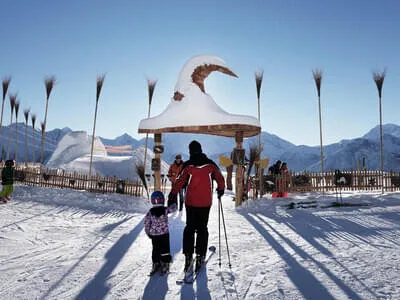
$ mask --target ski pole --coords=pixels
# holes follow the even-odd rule
[[[219,229],[218,227],[219,239],[219,267],[221,267],[221,225],[220,218],[221,212],[220,201],[220,197],[218,197],[219,202],[218,205],[218,219]]]
[[[230,269],[231,267],[230,253],[229,250],[228,241],[226,231],[225,221],[224,217],[222,204],[221,199],[221,197],[218,197],[219,201],[219,204],[221,212],[223,225],[224,229],[226,245],[227,249],[228,259],[228,265]]]

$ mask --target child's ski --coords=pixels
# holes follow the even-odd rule
[[[193,283],[196,279],[199,273],[204,269],[208,262],[215,252],[216,251],[216,247],[215,246],[211,246],[210,245],[208,254],[201,267],[197,272],[194,272],[193,268],[194,260],[192,260],[192,262],[190,266],[184,275],[184,278],[176,281],[177,284],[185,284],[185,283],[189,284],[193,284]]]

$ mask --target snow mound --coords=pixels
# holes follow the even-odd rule
[[[91,138],[85,131],[76,131],[68,134],[63,137],[46,166],[52,169],[58,169],[86,174],[89,173],[91,143]],[[132,180],[139,179],[136,170],[136,165],[144,162],[144,146],[134,150],[131,156],[108,156],[104,144],[97,138],[95,138],[92,162],[92,174],[103,176],[115,177],[121,179],[130,179]],[[147,153],[146,173],[152,173],[151,168],[151,159],[155,154],[149,149]],[[167,174],[169,166],[164,160],[161,164],[162,173]]]
[[[75,131],[65,135],[62,139],[61,139],[46,166],[50,168],[57,168],[61,166],[65,165],[73,161],[78,158],[85,156],[90,156],[91,148],[91,137],[84,131]],[[95,138],[94,143],[94,147],[93,156],[107,157],[107,153],[105,147],[99,138]]]

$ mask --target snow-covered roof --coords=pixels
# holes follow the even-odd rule
[[[166,109],[157,116],[141,120],[139,124],[138,133],[145,133],[182,132],[193,133],[201,133],[233,137],[237,131],[243,131],[245,137],[255,136],[262,130],[258,119],[252,116],[235,114],[228,113],[217,104],[212,97],[200,88],[208,74],[213,71],[220,71],[229,75],[236,76],[228,67],[224,61],[218,57],[206,55],[200,55],[194,57],[187,62],[182,69],[179,76],[174,90],[175,94]],[[196,70],[201,77],[197,82],[193,80]],[[177,93],[181,97],[176,97]]]

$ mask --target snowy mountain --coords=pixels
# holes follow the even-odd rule
[[[2,126],[2,131],[0,135],[0,150],[2,155],[2,159],[6,159],[8,151],[9,153],[9,157],[15,159],[15,154],[18,162],[25,162],[27,153],[27,161],[33,161],[34,156],[36,162],[40,161],[41,151],[41,131],[29,125],[26,127],[25,123],[20,122],[16,125],[15,123],[10,126]],[[66,134],[72,131],[72,130],[66,127],[62,129],[56,129],[46,132],[45,136],[44,151],[44,161],[45,163],[55,150],[60,139]],[[28,151],[26,154],[26,142],[28,146]]]
[[[400,126],[393,124],[392,124],[388,123],[390,124],[385,124],[382,126],[383,132],[384,134],[388,134],[394,136],[398,138],[400,138]],[[379,140],[380,134],[380,128],[381,127],[377,126],[372,129],[366,134],[362,137],[371,140]]]
[[[127,145],[132,146],[132,150],[137,148],[141,145],[140,141],[138,141],[126,133],[122,135],[115,138],[116,139],[111,139],[99,137],[103,144],[107,146],[125,146]],[[128,155],[125,153],[111,153],[110,151],[109,155],[114,156],[121,156]],[[152,149],[153,144],[148,148]]]
[[[324,146],[324,162],[325,170],[346,169],[355,169],[363,166],[364,161],[366,169],[373,169],[377,170],[380,168],[379,145],[379,125],[364,136],[359,138],[348,140],[343,140],[337,143]],[[301,145],[297,146],[272,134],[266,132],[262,132],[261,139],[263,150],[262,157],[270,157],[270,165],[277,160],[286,161],[290,169],[294,171],[320,171],[320,150],[319,146],[309,146]],[[235,145],[234,138],[229,138],[198,134],[168,133],[163,136],[163,143],[165,147],[165,151],[162,158],[168,162],[173,162],[175,154],[181,153],[184,159],[188,159],[188,145],[192,139],[196,139],[202,144],[204,152],[211,158],[217,161],[219,153],[229,156]],[[383,126],[383,144],[384,170],[391,170],[400,171],[400,155],[398,154],[400,147],[400,126],[392,124],[387,124]],[[253,144],[258,144],[258,137],[244,138],[243,146],[248,154],[249,146]],[[144,138],[138,142],[144,146]],[[153,140],[149,137],[149,145],[152,145]]]
[[[364,162],[367,169],[379,169],[380,165],[379,150],[379,125],[360,138],[348,140],[343,140],[337,143],[324,146],[325,170],[344,169],[355,169],[357,165],[361,168]],[[289,169],[296,171],[320,171],[320,150],[318,146],[295,145],[275,135],[262,131],[261,139],[263,147],[262,157],[270,157],[270,165],[279,159],[288,163]],[[234,138],[223,137],[201,134],[167,133],[162,136],[162,142],[165,148],[162,158],[168,164],[172,162],[176,154],[181,153],[184,160],[188,159],[188,145],[192,139],[196,139],[202,144],[204,152],[211,158],[218,162],[218,154],[229,156],[235,145]],[[400,171],[400,154],[398,154],[400,147],[400,126],[393,124],[384,124],[383,131],[384,170]],[[121,154],[120,157],[135,155],[135,151],[145,145],[145,138],[137,140],[126,133],[114,139],[98,138],[103,145],[120,146],[131,145],[133,150],[133,154]],[[45,145],[45,164],[55,151],[59,142],[65,134],[72,132],[70,128],[63,128],[46,132]],[[28,140],[28,158],[32,162],[34,153],[36,161],[40,161],[41,132],[28,126],[27,134]],[[9,144],[11,157],[14,157],[15,149],[15,140],[16,132],[14,123],[11,127],[11,138],[9,142],[10,126],[5,126],[0,137],[0,149],[5,159]],[[25,161],[25,123],[18,123],[18,161]],[[244,138],[243,146],[247,153],[251,144],[258,144],[258,137]],[[151,134],[149,136],[148,145],[149,153],[152,153],[154,142]],[[147,154],[149,159],[147,169],[149,171],[152,154]],[[108,152],[108,156],[115,155]]]

